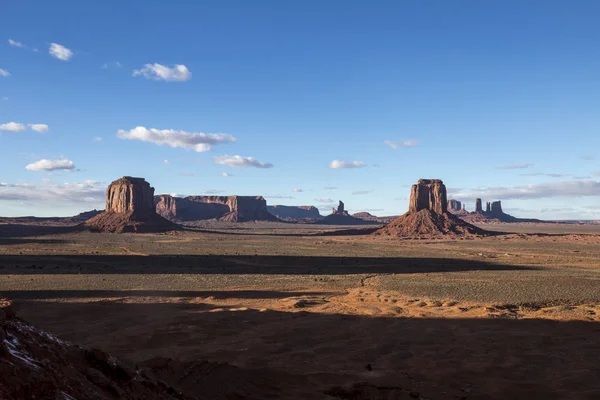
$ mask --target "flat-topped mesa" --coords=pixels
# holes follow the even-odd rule
[[[156,207],[156,212],[168,219],[173,221],[188,222],[201,220],[214,219],[230,222],[265,221],[279,221],[276,217],[270,214],[267,210],[266,200],[261,196],[190,196],[183,198],[179,198],[168,195],[160,195],[154,197],[154,203]]]
[[[154,197],[154,188],[143,178],[137,178],[126,176],[112,182],[108,187],[106,194],[107,195],[105,212],[126,213],[131,212],[142,213],[155,213],[153,195]]]
[[[278,218],[283,219],[301,220],[306,219],[321,219],[323,218],[316,207],[312,206],[294,206],[275,205],[271,206],[267,206],[267,211]]]
[[[481,198],[478,198],[476,199],[475,212],[482,213],[483,213],[482,202]]]
[[[412,186],[409,207],[409,213],[415,213],[421,210],[426,209],[430,210],[439,214],[447,213],[447,192],[442,180],[438,179],[419,179],[418,183]]]
[[[457,212],[462,210],[464,206],[460,201],[452,199],[451,198],[448,202],[447,207],[450,212]]]

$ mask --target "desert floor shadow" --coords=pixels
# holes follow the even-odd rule
[[[242,255],[151,255],[147,256],[125,255],[0,255],[0,274],[134,274],[270,274],[315,275],[384,274],[403,274],[486,270],[493,271],[522,270],[537,270],[539,267],[507,265],[476,260],[465,260],[449,258],[371,257],[290,256]]]
[[[600,394],[598,360],[600,356],[600,324],[591,322],[560,322],[548,320],[468,319],[428,319],[330,314],[321,314],[308,311],[292,312],[217,307],[209,304],[183,302],[175,303],[140,303],[105,301],[89,303],[55,303],[24,300],[17,302],[19,314],[28,321],[65,339],[82,345],[100,348],[118,357],[138,363],[157,357],[168,357],[184,363],[205,360],[228,363],[246,370],[272,371],[274,376],[285,372],[303,379],[282,382],[280,398],[303,398],[286,395],[298,389],[295,385],[308,385],[323,396],[326,391],[340,394],[334,398],[370,399],[409,399],[407,390],[418,393],[424,398],[437,399],[470,398],[487,399],[596,399]],[[345,389],[363,382],[386,388],[386,394],[352,395]],[[238,390],[234,375],[225,390]],[[250,386],[260,393],[260,385]],[[189,381],[190,388],[200,389]]]

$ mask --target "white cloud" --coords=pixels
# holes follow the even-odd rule
[[[99,142],[103,141],[103,138],[101,137],[94,137],[92,140],[95,142]]]
[[[303,190],[299,188],[293,188],[293,192],[299,193],[304,191]]]
[[[61,60],[65,61],[69,61],[72,57],[73,56],[73,52],[69,49],[59,44],[55,43],[51,43],[49,49],[49,54],[54,57]]]
[[[10,98],[6,97],[3,97],[2,100],[4,101],[6,101]]]
[[[279,199],[293,199],[294,197],[287,195],[276,194],[272,194],[271,195],[267,195],[263,196],[266,198]]]
[[[2,76],[7,77],[12,75],[6,70],[2,69],[0,69],[0,70],[0,76]]]
[[[169,165],[169,161],[165,159],[163,162],[163,164],[168,165]]]
[[[261,162],[252,157],[243,157],[238,155],[232,156],[225,155],[215,157],[215,164],[226,165],[233,167],[244,167],[267,168],[272,168],[274,164]]]
[[[0,183],[0,200],[15,201],[24,201],[39,202],[45,205],[49,204],[59,206],[71,204],[88,203],[96,203],[94,207],[101,207],[105,200],[105,193],[106,187],[100,182],[88,180],[81,182],[59,184],[47,181],[40,185]]]
[[[232,135],[219,133],[196,133],[170,129],[162,130],[151,128],[149,129],[142,126],[139,126],[128,131],[120,129],[117,133],[117,137],[121,139],[136,140],[153,143],[157,145],[167,145],[173,148],[178,148],[191,149],[197,152],[202,152],[209,151],[214,145],[226,143],[234,143],[236,140]]]
[[[10,132],[15,133],[20,132],[25,130],[26,128],[24,124],[12,122],[7,122],[9,123],[1,124],[0,127],[0,132]]]
[[[364,195],[368,194],[372,192],[371,190],[361,190],[363,191],[358,191],[352,192],[352,195]]]
[[[419,145],[419,142],[416,140],[411,140],[413,139],[409,140],[404,140],[403,142],[399,143],[395,141],[393,141],[387,140],[383,143],[394,149],[396,149],[399,147],[407,147],[407,148],[411,147],[415,147]]]
[[[226,172],[222,172],[221,175],[224,177],[230,177],[234,175],[231,174]]]
[[[34,131],[40,133],[45,133],[49,131],[49,126],[46,124],[28,124],[29,128]]]
[[[210,189],[202,192],[202,194],[209,195],[214,195],[221,194],[225,191],[222,190]]]
[[[104,63],[101,67],[101,69],[107,69],[108,68],[108,64],[106,63]]]
[[[329,198],[316,198],[315,201],[319,203],[334,203],[334,200]]]
[[[464,192],[454,193],[449,197],[459,200],[466,200],[478,198],[499,199],[497,200],[512,199],[531,199],[561,197],[573,197],[600,196],[600,181],[590,180],[571,180],[569,181],[564,181],[525,185],[513,187],[493,187],[480,190],[473,190],[469,192]]]
[[[531,163],[523,163],[519,164],[517,164],[505,165],[497,168],[502,169],[524,169],[532,167],[535,164]]]
[[[75,167],[74,163],[70,160],[63,158],[64,159],[53,160],[43,159],[28,165],[24,168],[31,171],[44,171],[67,170],[73,170]]]
[[[8,39],[8,44],[9,42],[10,46],[17,47],[23,47],[23,44],[20,42],[10,39]]]
[[[356,168],[363,167],[366,165],[361,161],[352,161],[352,162],[337,160],[333,160],[330,165],[330,169],[349,168]]]
[[[133,70],[133,76],[142,76],[148,79],[170,81],[176,81],[183,82],[191,79],[192,75],[191,71],[184,65],[176,64],[172,68],[156,63],[152,64],[145,64],[143,68],[135,70]]]

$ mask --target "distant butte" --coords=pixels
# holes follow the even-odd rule
[[[151,232],[161,232],[180,229],[179,226],[163,218],[156,213],[153,200],[154,188],[143,178],[137,178],[126,176],[112,182],[108,187],[106,193],[106,208],[104,212],[84,222],[83,227],[96,231],[119,233],[128,232],[146,233]]]
[[[441,179],[420,179],[417,184],[412,186],[408,212],[377,231],[373,234],[410,238],[423,237],[461,236],[468,235],[483,235],[487,232],[462,220],[448,212],[447,190]]]

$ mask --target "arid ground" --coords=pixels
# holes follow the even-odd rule
[[[369,236],[330,236],[321,234],[336,227],[269,223],[219,224],[200,225],[196,230],[161,234],[108,234],[76,232],[50,226],[0,225],[0,296],[13,299],[20,317],[68,341],[106,351],[117,357],[142,366],[168,357],[182,364],[200,360],[227,363],[237,368],[192,387],[212,393],[214,399],[412,399],[600,399],[600,225],[493,225],[494,231],[513,232],[490,237],[443,240],[406,240]]]

